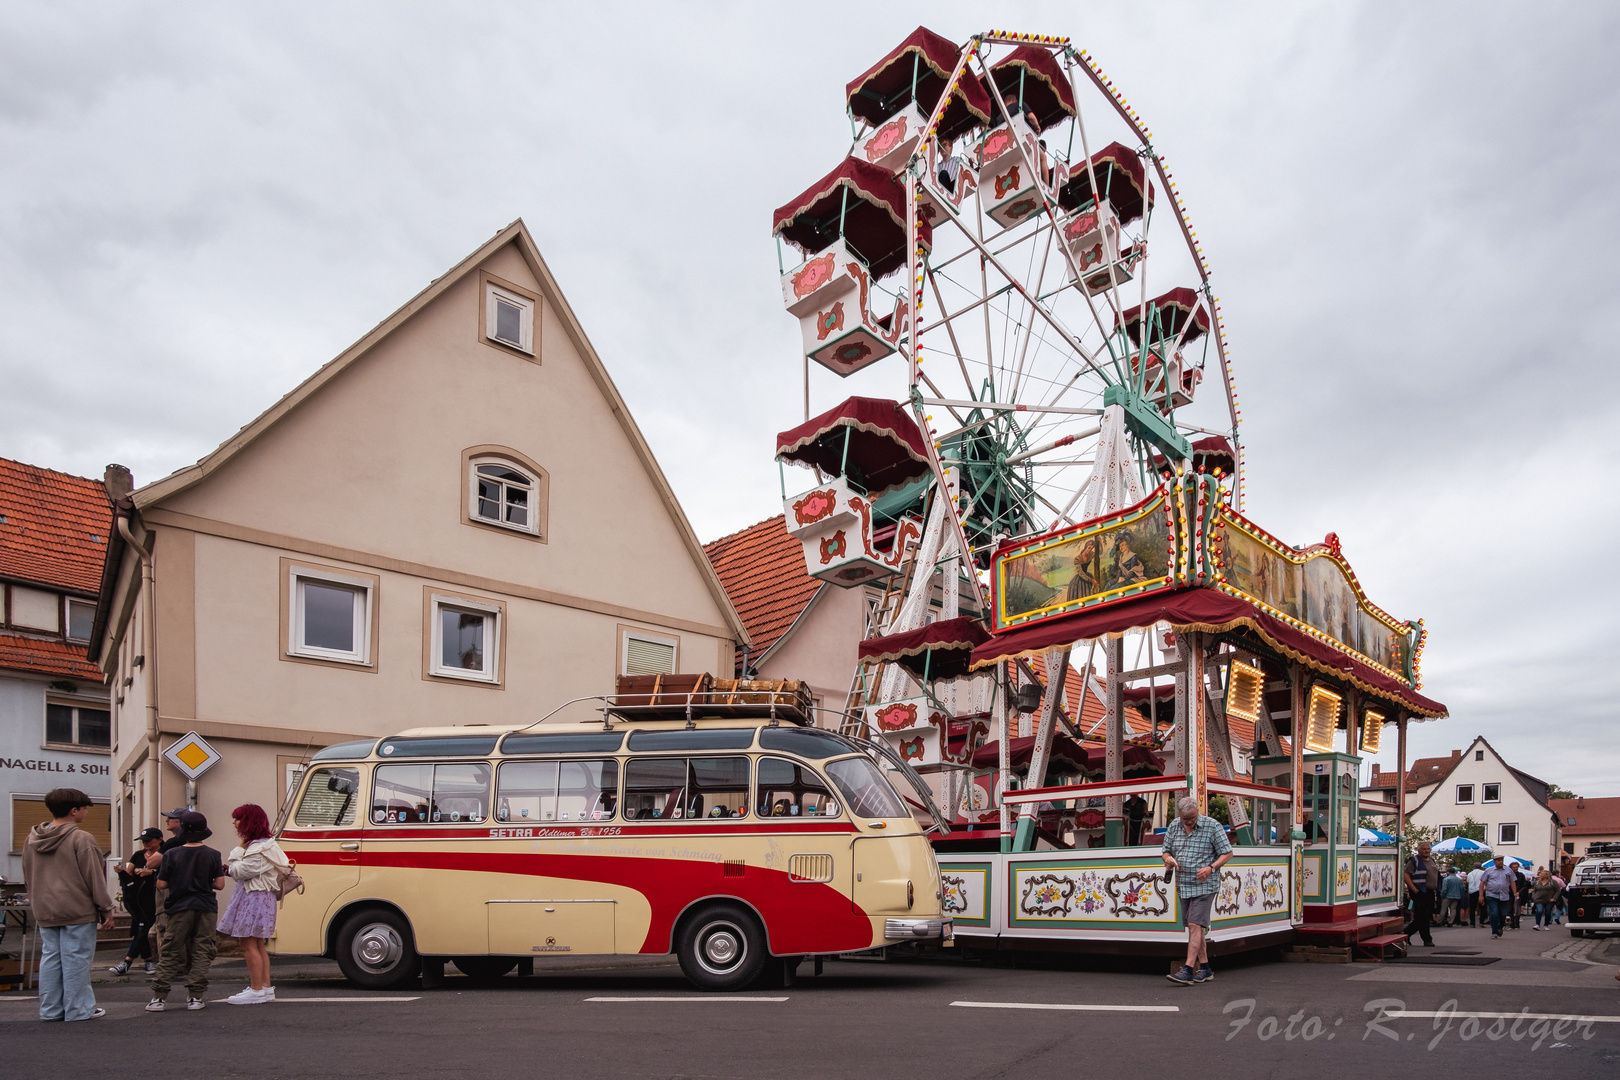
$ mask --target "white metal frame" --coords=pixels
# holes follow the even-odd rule
[[[287,655],[362,665],[370,665],[372,612],[374,608],[373,583],[369,578],[294,565],[289,568],[288,597],[288,640],[286,644]],[[359,596],[352,609],[354,649],[349,651],[330,649],[305,643],[305,583],[350,590]]]
[[[540,512],[538,502],[540,495],[540,481],[529,469],[507,458],[496,455],[488,454],[469,458],[467,515],[475,521],[533,535],[538,535]],[[489,478],[490,482],[501,485],[501,496],[499,500],[500,518],[490,518],[480,512],[480,484],[484,478],[478,471],[480,466],[499,466],[526,478],[527,485],[517,485],[503,479]],[[521,525],[505,520],[506,508],[506,491],[507,487],[519,487],[528,492],[527,523]]]
[[[490,340],[529,354],[533,354],[534,301],[528,298],[493,284],[486,284],[485,334]],[[517,341],[499,335],[499,305],[504,303],[516,308],[519,313],[519,335]]]
[[[430,632],[429,675],[477,682],[494,683],[499,681],[500,636],[504,629],[501,625],[501,608],[495,604],[469,600],[463,597],[433,593],[430,599]],[[483,666],[476,670],[445,665],[442,661],[443,651],[443,627],[442,614],[447,611],[479,615],[484,618]]]
[[[633,674],[628,670],[630,647],[630,643],[632,639],[659,645],[668,645],[671,650],[670,670],[661,674],[673,674],[679,671],[679,637],[671,637],[637,629],[627,629],[621,632],[619,674],[624,675]]]

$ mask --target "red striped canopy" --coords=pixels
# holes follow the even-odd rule
[[[912,415],[896,401],[853,396],[826,412],[777,436],[777,458],[813,466],[832,476],[848,476],[873,496],[909,483],[931,471],[925,440]]]
[[[915,99],[922,114],[931,116],[959,59],[961,47],[924,27],[920,27],[875,65],[846,86],[846,99],[850,113],[876,127],[891,117],[911,99],[915,73]],[[964,71],[940,120],[938,135],[952,139],[975,127],[992,124],[991,102],[979,82]]]
[[[989,640],[990,636],[976,617],[961,616],[953,619],[936,621],[916,630],[864,640],[858,645],[858,656],[866,660],[897,663],[920,678],[936,679],[957,677],[968,673],[973,649]]]
[[[1022,82],[1022,100],[1027,107],[1033,110],[1043,132],[1066,118],[1078,116],[1078,110],[1070,81],[1051,51],[1039,46],[1025,44],[992,66],[990,73],[1002,97],[1009,92],[1018,95]],[[1003,121],[1001,105],[992,99],[993,122]],[[987,93],[992,92],[988,77],[984,88]]]
[[[842,211],[842,235],[847,246],[866,263],[868,271],[878,279],[905,265],[907,257],[905,190],[903,183],[885,169],[849,156],[838,167],[791,201],[774,211],[773,230],[808,255],[824,250],[839,238]],[[925,246],[931,245],[931,231],[926,221],[918,218],[919,235]]]
[[[1143,162],[1136,152],[1115,141],[1091,155],[1089,170],[1084,162],[1072,169],[1068,180],[1059,191],[1059,203],[1066,209],[1076,209],[1092,199],[1091,178],[1093,174],[1104,198],[1108,199],[1118,214],[1122,225],[1139,219],[1154,203],[1154,189],[1146,177]]]
[[[1199,293],[1188,287],[1178,287],[1150,300],[1148,320],[1150,327],[1157,327],[1158,333],[1149,333],[1150,344],[1161,337],[1166,342],[1173,341],[1190,318],[1192,323],[1182,341],[1183,346],[1192,343],[1210,329],[1210,314]],[[1119,320],[1134,343],[1141,344],[1142,305],[1126,310]]]

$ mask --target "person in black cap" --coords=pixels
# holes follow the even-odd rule
[[[155,871],[159,868],[162,854],[183,844],[179,836],[182,827],[182,817],[191,811],[184,807],[177,807],[166,812],[164,826],[172,835],[162,841],[157,852],[147,855],[147,866]],[[155,949],[154,962],[160,962],[168,933],[168,916],[161,897],[155,897],[156,913],[154,927]]]
[[[152,1012],[164,1012],[171,983],[183,977],[188,991],[187,1010],[196,1011],[205,1007],[202,996],[208,987],[208,973],[216,952],[215,933],[219,907],[215,893],[224,888],[225,876],[220,852],[202,843],[212,835],[203,814],[188,811],[181,815],[180,845],[164,853],[158,876],[157,888],[166,890],[164,906],[170,920],[166,946],[151,983],[153,995],[145,1010]]]
[[[117,975],[127,975],[135,960],[144,958],[146,974],[152,974],[155,968],[149,935],[155,920],[157,867],[148,865],[148,856],[158,853],[163,836],[162,831],[154,827],[146,829],[134,839],[139,846],[127,860],[116,867],[122,884],[123,903],[131,918],[131,939],[123,961],[108,970]]]

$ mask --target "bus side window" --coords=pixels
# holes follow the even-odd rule
[[[687,817],[706,819],[732,818],[746,816],[748,803],[749,775],[749,760],[745,757],[689,758]]]
[[[432,784],[433,765],[428,764],[382,765],[375,770],[372,793],[371,823],[376,824],[408,824],[428,821]]]
[[[637,820],[681,818],[685,816],[687,762],[685,758],[667,758],[647,757],[630,759],[625,766],[625,818]]]
[[[556,820],[557,800],[558,761],[509,761],[502,764],[499,769],[495,818],[500,821],[531,822],[548,822]]]
[[[434,766],[433,793],[431,820],[438,822],[483,822],[489,815],[489,788],[492,770],[488,763],[473,763],[441,764]]]
[[[294,816],[294,825],[302,827],[327,827],[353,825],[355,821],[358,796],[358,770],[353,768],[322,768],[310,771],[310,778]]]
[[[601,821],[613,818],[617,806],[619,764],[617,759],[610,758],[597,760],[565,760],[560,763],[556,807],[558,821]]]
[[[774,757],[760,757],[758,768],[758,812],[761,817],[779,816],[807,816],[824,817],[837,815],[840,809],[826,786],[814,772],[792,761]]]

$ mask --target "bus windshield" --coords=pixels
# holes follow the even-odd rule
[[[825,766],[826,772],[843,794],[852,813],[858,816],[886,818],[909,817],[909,812],[876,766],[864,756],[837,760]]]

